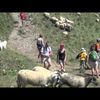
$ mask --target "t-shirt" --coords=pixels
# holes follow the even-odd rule
[[[20,16],[21,20],[26,20],[26,14],[24,13],[20,13]]]
[[[48,48],[42,47],[41,52],[42,53],[44,54],[42,55],[49,56],[50,55],[50,51],[51,53],[52,51],[51,47],[46,47]]]

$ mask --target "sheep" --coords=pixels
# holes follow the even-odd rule
[[[65,84],[71,87],[80,88],[87,87],[88,86],[90,82],[92,82],[93,77],[91,76],[85,78],[81,76],[74,75],[69,73],[62,73],[61,77],[62,75],[61,80],[63,86]]]
[[[99,17],[99,14],[95,14],[96,17]]]
[[[74,24],[74,22],[70,20],[66,19],[66,22],[70,24]]]
[[[65,31],[66,30],[70,32],[73,28],[73,26],[67,23],[65,27]]]
[[[60,24],[58,20],[55,24],[55,26],[59,27]]]
[[[35,69],[31,70],[25,69],[19,71],[17,77],[17,86],[20,87],[24,87],[29,84],[35,86],[37,86],[48,87],[48,86],[53,84],[54,87],[57,85],[55,84],[59,82],[60,74],[56,73],[58,72],[51,72],[46,70],[48,69],[42,69],[41,67],[41,71],[39,70],[33,70]]]
[[[50,13],[44,13],[44,16],[48,18],[50,18]]]
[[[64,17],[60,16],[60,20],[61,22],[65,22],[66,19]]]
[[[80,16],[82,14],[79,12],[77,12],[77,15]]]
[[[96,19],[96,22],[99,22],[100,20],[98,19]]]
[[[65,24],[61,23],[63,24],[59,24],[59,26],[62,30],[63,29],[65,28]]]
[[[59,20],[55,17],[51,17],[50,20],[54,23],[58,21]]]
[[[2,43],[0,39],[0,48],[2,51],[3,47],[5,49],[7,49],[7,41],[3,41]]]
[[[59,70],[53,71],[53,72],[49,70],[47,70],[46,68],[40,66],[36,66],[32,69],[33,71],[45,72],[45,75],[47,73],[51,74],[52,77],[52,80],[50,78],[51,82],[53,84],[53,86],[56,86],[57,85],[59,86],[59,84],[62,82],[60,80],[61,79],[61,74],[62,72],[59,71]],[[55,81],[56,78],[57,80]],[[50,77],[51,78],[51,77]],[[58,78],[58,79],[57,78]]]

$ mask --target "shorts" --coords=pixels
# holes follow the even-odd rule
[[[64,65],[64,59],[59,59],[59,64],[63,63]]]
[[[51,58],[49,57],[43,57],[43,63],[46,62],[51,62]]]
[[[92,62],[94,61],[89,60],[89,62],[88,62],[91,68],[96,68],[94,67],[98,66],[98,61]]]
[[[42,45],[39,45],[37,44],[38,51],[41,51],[42,47]]]

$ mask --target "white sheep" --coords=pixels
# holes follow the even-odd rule
[[[84,78],[85,77],[75,75],[68,73],[62,73],[61,77],[62,75],[61,81],[63,85],[65,84],[71,87],[80,88],[87,87],[92,80],[94,78],[92,76]]]
[[[96,17],[99,17],[99,14],[95,14]]]
[[[54,17],[51,17],[50,20],[55,23],[56,22],[58,21],[58,18]]]
[[[51,81],[51,84],[53,84],[53,86],[56,86],[58,84],[59,85],[60,84],[60,79],[61,79],[61,72],[59,70],[56,70],[56,71],[51,71],[43,67],[40,66],[36,66],[32,69],[33,71],[45,72],[45,74],[47,73],[47,74],[51,74],[51,77],[50,77],[51,79],[49,79]],[[52,77],[52,78],[51,77]],[[58,79],[57,78],[58,78]],[[56,79],[57,79],[57,80]]]
[[[45,11],[44,15],[45,17],[50,18],[50,13],[46,13]]]
[[[59,27],[60,24],[58,20],[55,24],[55,26]]]
[[[82,14],[80,12],[76,12],[78,13],[76,14],[80,16]]]
[[[74,22],[68,19],[66,19],[66,22],[70,24],[74,24]]]
[[[61,22],[65,22],[66,18],[65,18],[61,16],[60,15],[60,20]]]
[[[3,41],[2,43],[0,39],[0,48],[2,51],[3,47],[5,49],[7,49],[7,41]]]
[[[28,69],[24,70],[20,70],[18,73],[17,79],[17,83],[18,87],[24,87],[29,84],[35,86],[42,86],[47,87],[52,84],[56,85],[56,82],[59,82],[59,79],[57,78],[60,78],[59,74],[55,72],[47,71],[47,69],[42,69],[42,67],[40,71],[40,69],[38,70],[33,70],[35,69],[31,70],[26,70]]]
[[[62,30],[63,29],[65,28],[65,24],[61,23],[63,24],[59,24],[59,26]]]
[[[65,27],[65,31],[66,30],[70,32],[73,28],[73,26],[72,25],[67,23]]]

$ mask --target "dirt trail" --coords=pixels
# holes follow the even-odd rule
[[[18,17],[18,13],[13,13],[11,14],[12,16],[14,21],[18,21],[19,22],[18,27],[15,27],[12,32],[10,36],[9,37],[8,46],[9,48],[14,50],[18,52],[19,53],[24,54],[22,55],[29,57],[27,58],[35,60],[37,55],[37,50],[36,46],[35,39],[38,34],[39,33],[35,33],[36,30],[37,31],[35,27],[36,26],[31,25],[27,26],[23,26],[23,28],[21,28],[19,27],[20,23],[21,23],[19,18]],[[24,34],[19,33],[20,29],[23,33]],[[32,31],[33,29],[34,31]]]
[[[35,38],[36,40],[36,38],[40,33],[37,28],[33,25],[32,25],[30,21],[27,21],[23,27],[21,28],[19,27],[21,24],[20,18],[18,17],[19,13],[11,13],[12,19],[13,17],[14,22],[17,22],[15,21],[19,22],[18,27],[15,27],[12,32],[10,36],[9,35],[8,46],[9,48],[14,50],[19,53],[22,54],[28,58],[31,59],[36,62],[38,61],[37,54],[38,54],[36,44]],[[52,70],[58,70],[60,68],[56,63],[55,61],[52,61],[52,65],[50,69],[50,70],[54,71]],[[18,32],[21,30],[22,32],[22,34]],[[42,65],[39,63],[38,63],[38,64]]]

